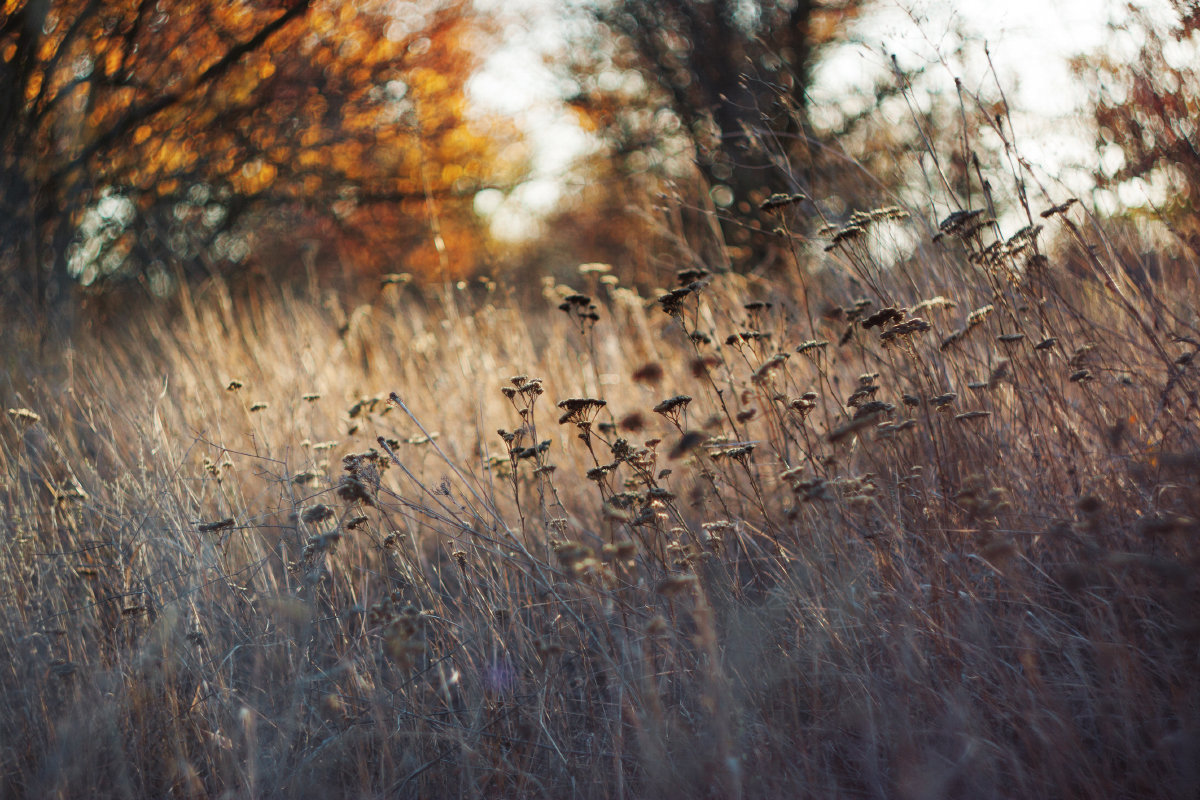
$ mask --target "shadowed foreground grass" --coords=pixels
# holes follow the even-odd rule
[[[1093,240],[1076,205],[1042,220],[1059,245],[1047,256],[1029,231],[992,246],[968,216],[947,219],[940,242],[892,208],[862,216],[824,238],[834,260],[804,283],[682,271],[675,286],[640,295],[597,266],[530,303],[491,286],[447,293],[388,287],[376,303],[343,312],[336,297],[277,296],[238,304],[218,290],[171,321],[151,315],[9,378],[0,428],[2,567],[0,766],[4,796],[65,797],[1194,797],[1200,783],[1199,609],[1195,280],[1163,275],[1134,279]],[[893,243],[902,230],[925,242],[910,254]]]

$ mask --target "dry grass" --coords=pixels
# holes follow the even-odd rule
[[[686,273],[671,291],[639,295],[590,265],[572,288],[550,285],[536,302],[487,289],[446,292],[389,286],[374,303],[343,312],[337,298],[274,297],[236,303],[220,290],[169,320],[153,313],[24,372],[14,354],[0,429],[3,710],[0,714],[0,794],[35,797],[878,797],[883,798],[1194,797],[1200,785],[1200,601],[1196,541],[1200,508],[1194,280],[1131,279],[1075,206],[1043,221],[1061,244],[1047,257],[1030,238],[980,255],[993,230],[956,217],[936,245],[920,226],[887,209],[826,234],[833,266],[809,275],[822,247],[795,252],[804,281]],[[903,228],[924,243],[911,253],[892,239]]]

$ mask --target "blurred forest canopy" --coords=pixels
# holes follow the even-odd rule
[[[1120,154],[1119,167],[1095,173],[1098,187],[1111,189],[1133,181],[1143,184],[1143,196],[1156,206],[1149,211],[1196,254],[1200,254],[1200,55],[1200,4],[1193,0],[1171,0],[1165,17],[1152,14],[1144,7],[1134,7],[1134,29],[1113,31],[1114,45],[1126,44],[1124,49],[1078,57],[1073,64],[1075,75],[1089,87],[1096,99],[1094,110],[1098,151],[1114,149]],[[1130,40],[1140,42],[1132,53],[1128,52]]]
[[[951,192],[968,198],[984,179],[976,152],[1008,146],[999,98],[977,115],[960,114],[961,93],[910,101],[915,74],[886,71],[844,110],[813,109],[810,90],[821,60],[848,43],[876,7],[872,0],[590,0],[575,6],[589,24],[562,29],[570,38],[556,67],[565,87],[563,101],[598,145],[572,176],[578,187],[543,228],[553,233],[505,253],[472,203],[481,188],[513,188],[529,174],[530,154],[514,121],[483,116],[471,103],[467,84],[499,42],[501,25],[469,0],[248,0],[236,3],[166,0],[4,0],[0,14],[0,290],[12,306],[61,311],[74,308],[82,287],[95,296],[129,285],[159,297],[176,285],[218,275],[286,283],[330,273],[372,279],[396,270],[436,279],[465,276],[494,265],[530,273],[590,261],[621,261],[629,275],[655,275],[691,259],[717,269],[766,270],[785,260],[777,223],[760,205],[773,192],[801,192],[820,203],[797,206],[797,221],[821,222],[883,202],[929,202],[927,149],[946,154],[937,168]],[[1099,145],[1124,153],[1124,168],[1096,179],[1113,185],[1142,177],[1167,186],[1166,219],[1195,249],[1200,241],[1194,214],[1200,174],[1195,122],[1200,83],[1194,66],[1195,4],[1172,0],[1177,19],[1169,30],[1144,17],[1147,37],[1136,58],[1081,59],[1078,74],[1093,85]],[[998,136],[981,136],[979,119],[994,120]]]
[[[469,116],[465,88],[489,36],[488,23],[464,0],[403,3],[347,0],[254,0],[232,3],[185,0],[5,0],[0,18],[0,277],[5,295],[46,307],[70,303],[79,283],[100,289],[135,280],[161,295],[170,283],[216,273],[260,271],[277,280],[322,258],[370,275],[400,263],[432,274],[444,269],[469,271],[479,256],[481,231],[470,206],[479,187],[508,180],[522,167],[501,158],[502,148],[517,132],[499,120],[483,125]]]
[[[779,191],[819,193],[848,172],[825,149],[864,117],[844,118],[840,130],[816,132],[809,118],[809,90],[815,66],[825,54],[847,41],[852,22],[871,11],[871,0],[769,0],[763,3],[722,0],[616,0],[588,6],[597,23],[586,46],[578,47],[566,71],[576,92],[567,100],[605,145],[596,171],[625,187],[630,180],[677,179],[695,168],[715,208],[730,210],[722,214],[724,239],[744,254],[744,269],[763,257],[773,223],[758,208],[771,193]],[[875,108],[881,98],[898,90],[894,81],[875,86]]]

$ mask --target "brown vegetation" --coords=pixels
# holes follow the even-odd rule
[[[1061,244],[1046,254],[1036,232],[996,238],[978,214],[946,217],[938,240],[894,208],[860,215],[799,255],[808,277],[787,283],[683,269],[675,287],[641,295],[595,264],[535,304],[493,284],[440,293],[387,285],[376,303],[343,312],[334,298],[279,296],[245,307],[218,296],[169,323],[152,316],[64,356],[47,377],[8,385],[3,433],[4,693],[2,764],[8,794],[129,796],[436,796],[1187,797],[1197,788],[1197,424],[1193,285],[1159,286],[1149,295],[1106,259],[1080,206],[1067,204],[1040,220]],[[907,257],[893,242],[902,228],[922,241]]]
[[[639,241],[638,280],[657,268],[663,287],[632,286],[620,265],[586,263],[568,280],[519,287],[488,279],[427,286],[389,275],[369,302],[346,307],[344,296],[319,286],[235,292],[219,279],[91,337],[35,349],[40,332],[6,321],[0,422],[0,795],[36,797],[1112,798],[1192,798],[1200,787],[1200,484],[1195,263],[1180,255],[1174,269],[1139,269],[1082,202],[1037,191],[1018,168],[1010,198],[977,167],[949,182],[930,151],[930,197],[847,214],[799,192],[765,196],[759,207],[785,270],[739,275],[700,255],[726,251],[717,223],[703,240],[664,199],[653,246]],[[1009,119],[980,111],[971,122],[1012,152]]]

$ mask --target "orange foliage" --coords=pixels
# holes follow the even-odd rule
[[[1135,58],[1098,54],[1077,58],[1074,64],[1076,75],[1091,86],[1096,96],[1094,115],[1100,148],[1115,145],[1123,155],[1123,165],[1107,174],[1097,174],[1097,185],[1110,188],[1138,178],[1157,185],[1163,197],[1155,211],[1193,251],[1200,254],[1200,222],[1196,221],[1200,204],[1200,150],[1197,146],[1200,114],[1200,71],[1194,58],[1200,47],[1200,6],[1188,0],[1170,0],[1174,16],[1164,15],[1168,23],[1164,26],[1145,9],[1135,10],[1132,20],[1141,35],[1141,47]]]
[[[144,222],[154,216],[179,219],[178,203],[194,202],[199,186],[202,207],[221,206],[209,243],[238,226],[256,231],[259,243],[272,236],[314,237],[355,253],[355,270],[395,269],[412,251],[430,247],[438,226],[467,230],[437,263],[465,272],[479,256],[482,235],[469,208],[476,188],[507,179],[497,139],[513,135],[509,127],[469,120],[465,90],[487,29],[464,0],[397,5],[376,0],[253,0],[231,4],[192,0],[72,0],[49,4],[8,0],[0,13],[0,64],[0,113],[0,142],[8,204],[30,199],[28,215],[38,234],[41,264],[51,243],[50,226],[72,238],[87,208],[108,193],[129,199]],[[145,244],[147,228],[134,221],[120,234]],[[17,185],[34,188],[23,193],[8,190]]]

